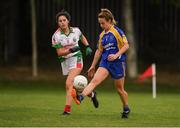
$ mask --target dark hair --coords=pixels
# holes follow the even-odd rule
[[[115,20],[113,15],[110,10],[109,10],[105,8],[106,9],[101,9],[101,11],[98,15],[98,18],[105,18],[106,21],[109,21],[110,20],[112,24],[115,24],[116,26],[117,22]]]
[[[68,20],[70,23],[71,18],[70,14],[66,11],[62,10],[62,11],[57,13],[56,16],[56,22],[58,22],[58,18],[61,16],[65,16]]]

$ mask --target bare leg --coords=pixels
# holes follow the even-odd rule
[[[115,85],[120,96],[121,100],[123,104],[123,107],[128,106],[128,95],[126,91],[124,89],[124,77],[116,80],[115,81]]]
[[[73,85],[73,81],[74,77],[80,74],[82,70],[82,68],[73,68],[75,69],[71,69],[71,71],[70,71],[68,76],[66,80],[66,105],[71,105],[72,101],[71,90],[72,92]]]
[[[82,95],[85,96],[89,95],[95,88],[96,86],[100,84],[104,79],[105,81],[105,79],[109,74],[108,70],[102,67],[99,67],[96,72],[93,78],[85,89],[83,90]]]

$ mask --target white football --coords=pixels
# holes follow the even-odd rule
[[[73,86],[74,84],[74,88],[78,91],[81,91],[87,86],[88,82],[87,78],[85,76],[81,75],[77,75],[74,79]]]

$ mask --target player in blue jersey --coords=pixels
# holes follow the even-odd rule
[[[122,118],[128,118],[129,112],[130,114],[130,109],[128,105],[128,95],[126,91],[124,89],[125,73],[126,63],[126,56],[125,52],[128,50],[129,46],[128,42],[125,35],[121,29],[116,26],[116,20],[115,22],[112,12],[107,9],[101,9],[101,11],[98,15],[98,20],[100,25],[103,30],[100,35],[99,38],[98,47],[95,54],[92,64],[88,71],[88,73],[89,77],[93,77],[87,87],[83,90],[82,94],[78,95],[76,95],[76,93],[73,89],[72,94],[73,98],[77,97],[76,100],[78,100],[80,104],[81,103],[85,96],[86,96],[91,93],[94,89],[96,87],[104,80],[106,79],[109,74],[114,80],[114,83],[120,96],[123,106]],[[96,72],[95,71],[95,67],[98,62],[99,58],[100,59],[100,63],[98,68]]]

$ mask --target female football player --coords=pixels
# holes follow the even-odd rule
[[[93,89],[101,83],[109,75],[114,79],[114,83],[120,96],[123,106],[122,118],[128,118],[128,113],[129,115],[130,111],[128,104],[128,95],[126,91],[124,90],[125,72],[126,64],[125,59],[126,61],[126,55],[125,53],[129,47],[129,45],[125,35],[121,29],[116,26],[116,22],[114,18],[112,12],[107,9],[101,9],[101,11],[98,15],[98,19],[100,26],[103,30],[100,35],[99,38],[98,47],[95,54],[92,64],[88,71],[88,75],[93,78],[88,85],[83,91],[81,95],[76,95],[76,91],[72,91],[72,96],[78,98],[76,98],[79,102],[80,104],[84,97],[91,93]],[[100,59],[100,63],[98,68],[96,72],[95,71],[95,67],[98,62],[99,58]]]
[[[70,27],[70,22],[71,18],[69,13],[65,11],[60,11],[56,16],[56,21],[59,27],[52,37],[52,47],[54,47],[58,56],[58,58],[61,63],[61,64],[63,75],[68,75],[66,81],[66,101],[64,110],[63,115],[69,115],[71,111],[71,104],[72,102],[71,91],[73,88],[73,81],[74,77],[81,73],[83,66],[82,54],[79,47],[78,43],[79,39],[86,47],[86,55],[90,55],[92,52],[91,48],[89,46],[88,42],[86,38],[81,32],[79,28],[75,27]],[[92,93],[92,97],[91,98],[95,107],[97,108],[98,106],[98,102],[96,98],[96,94],[94,93]]]

